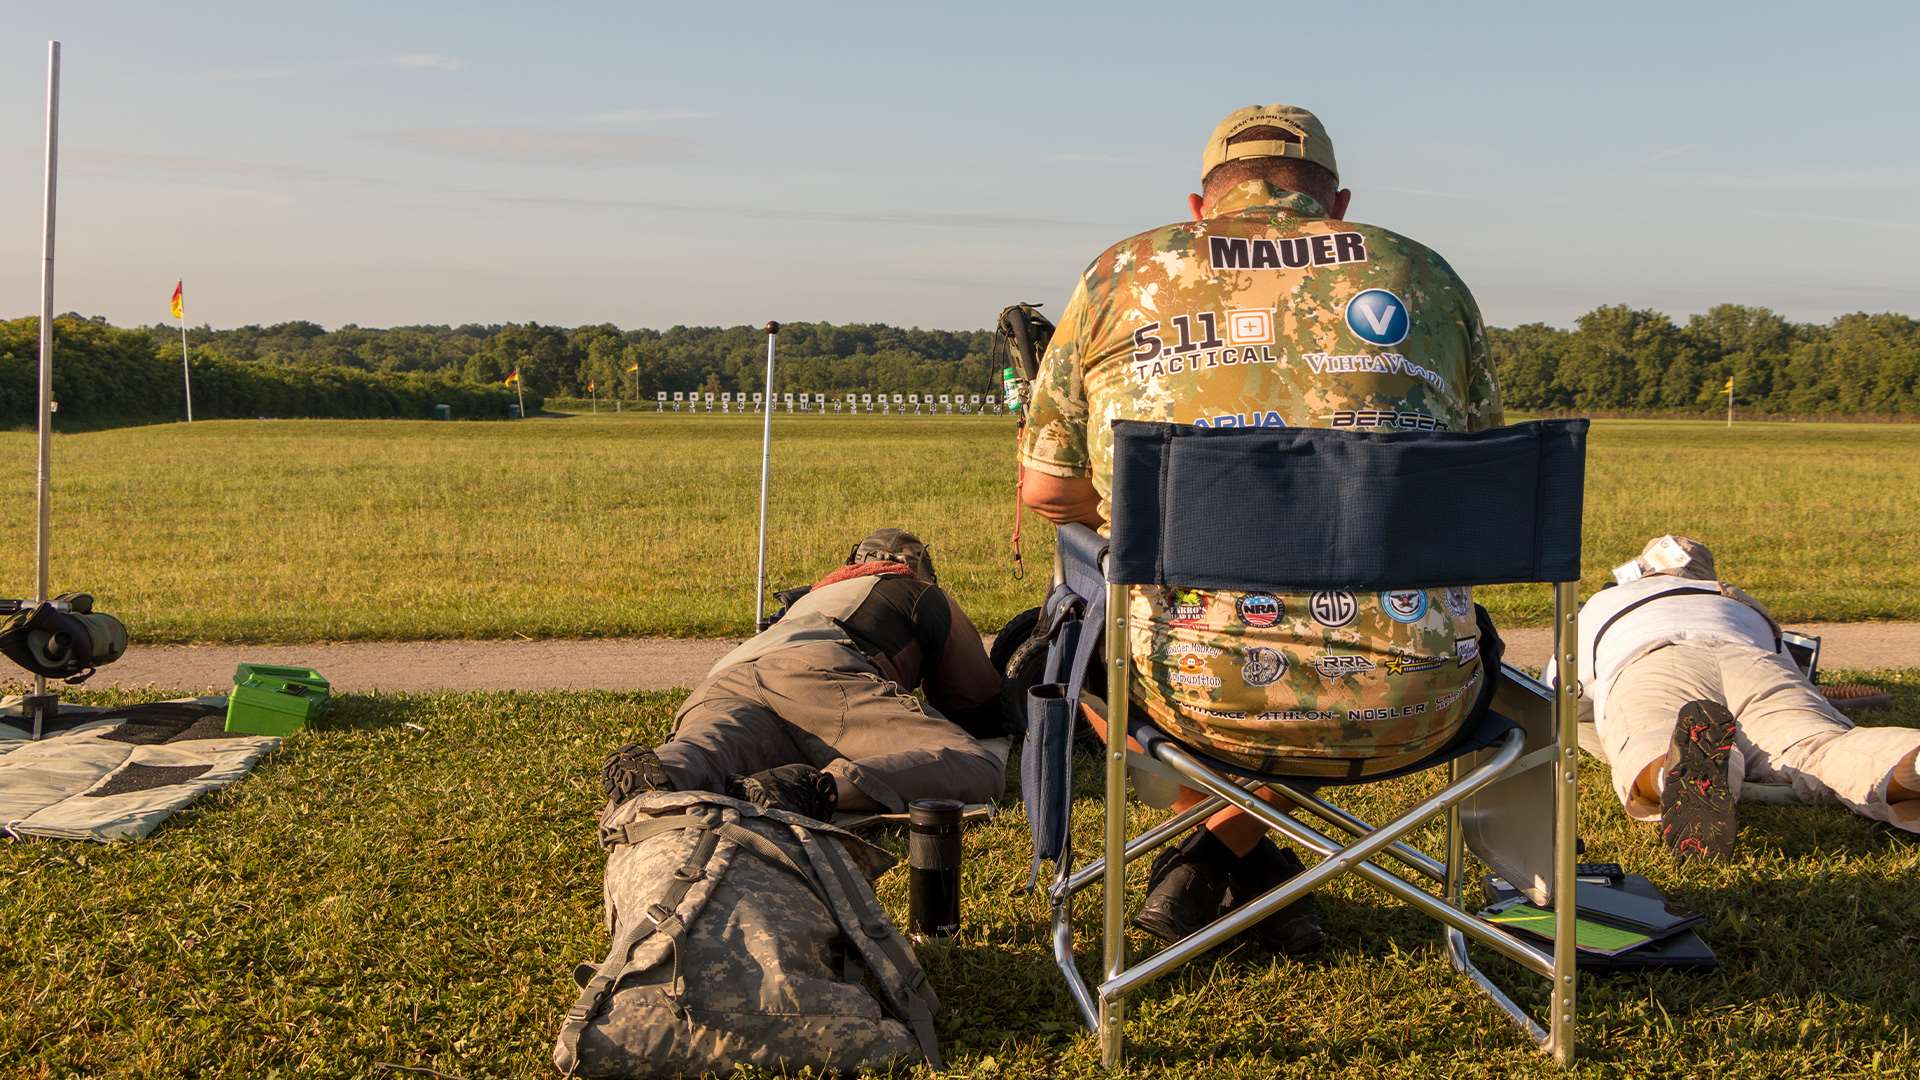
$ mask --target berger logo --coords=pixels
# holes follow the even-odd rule
[[[1250,627],[1263,628],[1272,627],[1284,617],[1285,608],[1283,602],[1275,596],[1265,593],[1251,593],[1241,596],[1236,602],[1236,612],[1241,622]]]
[[[1443,594],[1447,608],[1452,615],[1457,618],[1464,618],[1470,616],[1472,606],[1471,593],[1468,588],[1460,586],[1453,586],[1445,589]]]
[[[1313,593],[1310,599],[1309,610],[1315,621],[1321,625],[1331,628],[1342,627],[1352,622],[1357,615],[1357,602],[1350,591],[1321,591]]]
[[[1318,656],[1314,661],[1314,667],[1324,678],[1335,679],[1374,670],[1375,664],[1367,656],[1355,654],[1335,654],[1329,653]]]
[[[1396,294],[1384,289],[1368,289],[1357,294],[1347,303],[1345,315],[1348,327],[1360,339],[1376,346],[1392,346],[1404,341],[1410,330],[1410,315],[1404,302]]]
[[[1455,638],[1455,654],[1457,658],[1456,666],[1463,667],[1471,663],[1479,657],[1479,641],[1477,637]]]
[[[1289,666],[1286,656],[1275,649],[1263,647],[1247,648],[1241,671],[1244,683],[1252,687],[1264,687],[1274,683],[1284,676]]]
[[[1379,601],[1384,612],[1394,621],[1409,624],[1420,621],[1427,613],[1430,599],[1424,590],[1399,590],[1379,593]]]

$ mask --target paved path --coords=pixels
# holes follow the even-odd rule
[[[91,680],[90,686],[176,689],[186,691],[217,690],[229,686],[234,666],[243,661],[309,666],[323,672],[340,691],[660,689],[689,686],[737,642],[732,640],[640,638],[636,639],[467,641],[399,643],[363,642],[284,646],[139,646]],[[1794,630],[1823,637],[1822,668],[1881,668],[1920,667],[1920,623],[1803,624]],[[1509,662],[1537,669],[1549,655],[1550,639],[1547,629],[1520,629],[1507,632]]]

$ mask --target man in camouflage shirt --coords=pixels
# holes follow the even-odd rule
[[[1351,193],[1340,188],[1332,144],[1318,119],[1302,108],[1275,104],[1240,109],[1218,125],[1203,156],[1203,193],[1189,196],[1193,220],[1141,232],[1108,248],[1085,270],[1064,311],[1033,388],[1022,452],[1026,503],[1056,521],[1105,526],[1114,419],[1136,419],[1212,426],[1307,426],[1369,431],[1471,431],[1500,425],[1502,416],[1480,314],[1466,286],[1438,254],[1388,229],[1344,221]],[[1228,761],[1293,775],[1351,777],[1391,770],[1434,752],[1457,732],[1486,680],[1474,604],[1466,587],[1388,592],[1252,593],[1140,587],[1131,594],[1130,622],[1137,705],[1168,731]],[[1242,885],[1283,877],[1298,861],[1262,839],[1258,822],[1229,810],[1174,853],[1173,863],[1240,867],[1233,896],[1258,895]],[[1171,937],[1209,921],[1227,890],[1192,881],[1191,865],[1158,865],[1142,926]],[[1252,857],[1270,864],[1264,875],[1240,865]]]

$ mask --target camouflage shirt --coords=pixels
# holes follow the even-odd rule
[[[1467,288],[1437,253],[1380,227],[1331,220],[1314,200],[1255,179],[1230,189],[1208,207],[1206,219],[1148,230],[1111,246],[1088,267],[1063,312],[1033,390],[1021,453],[1025,467],[1057,476],[1090,476],[1105,506],[1111,481],[1112,420],[1139,419],[1216,426],[1308,426],[1373,431],[1478,430],[1503,423],[1481,317]],[[1479,638],[1469,589],[1451,588],[1388,593],[1251,593],[1145,588],[1135,590],[1130,613],[1137,700],[1169,730],[1242,764],[1309,774],[1383,771],[1431,752],[1456,731],[1480,687]]]

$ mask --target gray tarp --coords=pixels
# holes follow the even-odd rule
[[[34,742],[6,719],[16,713],[17,698],[0,699],[0,823],[10,835],[107,841],[140,839],[203,793],[238,781],[280,744],[280,738],[238,735],[141,744],[110,739],[124,721],[113,719],[85,723]],[[225,698],[198,698],[204,704],[224,708]]]

